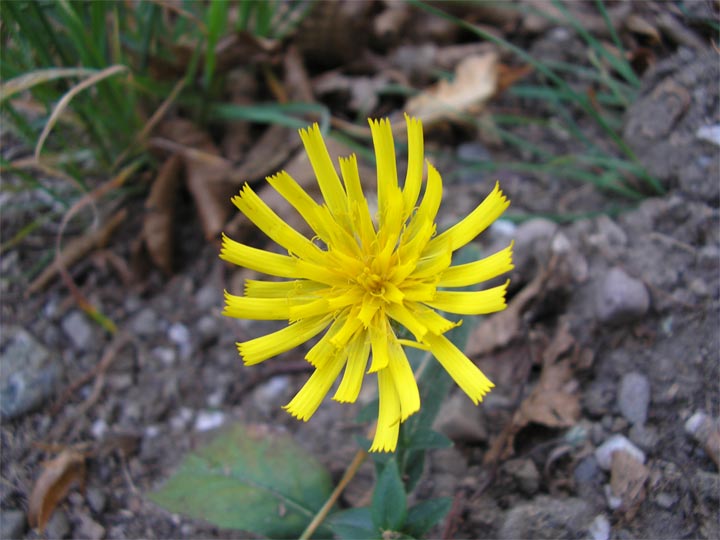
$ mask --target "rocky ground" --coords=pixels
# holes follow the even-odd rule
[[[483,321],[474,332],[467,350],[497,386],[480,407],[475,408],[459,393],[448,396],[436,426],[456,442],[453,448],[435,452],[413,497],[452,496],[455,502],[445,523],[433,533],[444,538],[718,538],[720,480],[717,451],[719,413],[720,179],[718,140],[707,141],[701,128],[720,125],[718,52],[680,48],[644,75],[642,96],[625,114],[624,135],[640,159],[669,191],[612,217],[604,214],[559,225],[539,217],[517,225],[505,220],[478,240],[487,251],[515,240],[516,261],[507,311]],[[243,538],[243,532],[227,531],[165,512],[148,502],[143,494],[163,481],[186,453],[219,427],[239,421],[284,426],[339,479],[356,450],[352,435],[365,429],[354,421],[358,408],[325,403],[308,424],[296,422],[280,409],[308,375],[300,350],[285,354],[284,361],[244,368],[233,343],[270,329],[270,323],[237,322],[220,316],[223,288],[237,292],[243,277],[217,258],[217,245],[207,244],[190,219],[182,228],[181,270],[168,279],[153,271],[140,283],[127,281],[110,256],[89,258],[73,272],[89,299],[119,326],[120,332],[111,338],[72,303],[64,287],[57,283],[41,293],[26,297],[28,253],[19,248],[3,252],[1,341],[2,393],[0,516],[1,538],[38,538],[26,525],[27,499],[44,460],[66,445],[83,443],[88,451],[86,493],[73,491],[49,520],[47,538]],[[530,214],[569,209],[590,210],[607,199],[590,189],[502,170],[497,174],[516,211]],[[473,140],[445,151],[435,162],[449,181],[441,214],[448,223],[479,201],[492,185],[492,177],[465,181],[452,167],[456,157],[487,150]],[[372,466],[367,462],[342,496],[342,505],[363,504],[372,485]],[[112,241],[108,250],[120,259],[130,259],[127,237]],[[16,214],[4,209],[3,226]],[[503,149],[490,151],[501,162]],[[10,209],[18,199],[2,201]]]

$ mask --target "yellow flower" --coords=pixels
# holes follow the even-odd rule
[[[288,320],[288,326],[276,332],[236,344],[245,365],[254,365],[289,350],[325,332],[304,357],[316,369],[296,396],[284,408],[294,417],[306,421],[313,415],[344,367],[344,373],[332,399],[343,403],[356,401],[366,372],[377,375],[379,398],[378,422],[371,451],[395,451],[400,424],[421,407],[418,388],[403,346],[412,346],[429,350],[476,405],[494,385],[444,334],[461,323],[446,319],[434,310],[467,315],[486,314],[504,309],[507,284],[474,292],[446,290],[483,282],[512,270],[512,246],[473,263],[450,266],[453,252],[470,242],[503,213],[510,203],[497,186],[474,211],[458,223],[436,236],[435,218],[442,200],[441,174],[429,163],[423,198],[417,204],[423,182],[424,159],[422,122],[406,116],[408,141],[408,167],[404,185],[399,188],[392,129],[388,120],[370,121],[377,164],[377,213],[372,215],[362,189],[355,155],[339,160],[342,181],[333,164],[317,124],[299,132],[326,204],[318,204],[284,170],[266,180],[304,219],[316,235],[311,240],[293,229],[265,204],[247,184],[231,201],[266,235],[288,252],[286,256],[243,245],[223,235],[220,258],[237,265],[286,280],[282,281],[247,280],[243,297],[226,293],[224,315],[243,319]],[[392,323],[406,327],[415,340],[398,338]]]

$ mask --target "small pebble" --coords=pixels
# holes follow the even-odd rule
[[[108,426],[107,422],[103,419],[98,419],[93,422],[90,429],[93,436],[97,439],[101,439],[107,431]]]
[[[171,347],[165,347],[159,346],[152,349],[152,356],[158,359],[166,366],[170,366],[174,364],[176,360],[176,353]]]
[[[99,489],[95,487],[91,487],[87,489],[85,497],[89,507],[97,514],[101,513],[105,509],[106,503],[106,495]]]
[[[194,427],[196,431],[203,432],[220,427],[225,422],[225,414],[220,411],[199,411],[196,418]]]
[[[595,456],[600,467],[606,470],[610,470],[612,463],[612,454],[617,451],[621,450],[626,452],[633,456],[638,461],[644,464],[646,459],[645,454],[625,437],[622,435],[614,435],[609,438],[599,447],[595,451]]]
[[[62,539],[67,537],[70,532],[70,524],[65,512],[59,509],[55,509],[47,523],[45,530],[46,538],[53,539]]]
[[[678,499],[677,495],[665,492],[660,492],[655,497],[655,503],[659,506],[666,509],[670,509],[674,507],[677,503],[679,499]]]
[[[187,327],[181,323],[178,322],[171,324],[168,330],[168,338],[177,345],[180,351],[181,357],[185,358],[189,357],[192,349],[191,342],[191,336]]]
[[[538,491],[540,484],[540,475],[534,462],[529,459],[513,459],[506,461],[503,465],[503,470],[513,478],[521,490],[528,495],[533,495]]]
[[[591,523],[588,529],[588,531],[592,540],[607,540],[610,538],[611,526],[607,517],[603,514],[599,514]]]
[[[158,328],[158,317],[155,311],[149,308],[145,308],[134,316],[130,324],[131,330],[136,334],[142,336],[149,336],[157,332]]]
[[[105,535],[105,528],[101,525],[93,520],[88,516],[84,514],[79,514],[80,522],[79,526],[75,528],[74,535],[75,537],[82,540],[101,540]]]
[[[62,319],[61,327],[76,349],[82,351],[88,350],[93,340],[93,330],[85,315],[78,311],[74,311]]]
[[[653,426],[651,426],[636,424],[631,427],[629,431],[629,439],[641,449],[645,451],[652,451],[657,445],[659,441],[659,434],[657,428]]]
[[[628,323],[639,319],[649,310],[650,298],[646,287],[643,282],[628,275],[620,267],[614,267],[606,275],[599,288],[596,297],[596,312],[600,321],[610,325],[618,325]]]
[[[650,381],[645,375],[636,372],[632,372],[624,375],[621,380],[618,391],[618,406],[622,415],[632,424],[644,424],[647,419],[648,408],[650,401]]]
[[[0,510],[0,538],[7,539],[13,539],[22,537],[26,529],[26,522],[25,513],[19,510]]]

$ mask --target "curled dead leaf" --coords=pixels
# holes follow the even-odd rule
[[[177,154],[173,154],[161,167],[145,202],[146,212],[143,221],[142,235],[150,257],[155,265],[168,275],[172,274],[172,234],[175,203],[182,165],[182,158]]]
[[[76,450],[68,448],[62,451],[58,456],[44,464],[42,473],[36,481],[29,499],[27,516],[29,525],[34,528],[38,528],[42,532],[54,510],[74,486],[84,490],[86,473],[84,455]]]
[[[458,64],[455,70],[455,76],[452,82],[442,80],[432,87],[409,100],[406,105],[406,111],[409,115],[419,117],[425,125],[429,125],[445,119],[458,119],[459,115],[470,112],[475,113],[479,112],[485,104],[496,92],[498,80],[498,55],[494,52],[488,52],[484,54],[467,57]]]

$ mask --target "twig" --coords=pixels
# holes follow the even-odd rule
[[[355,475],[367,456],[367,452],[360,448],[355,455],[350,465],[324,505],[318,512],[302,534],[300,535],[299,540],[308,540],[311,536],[324,520],[344,489]]]
[[[99,398],[105,383],[105,374],[112,363],[117,357],[118,352],[131,340],[131,336],[121,331],[106,349],[98,364],[86,375],[82,377],[74,383],[68,388],[60,399],[53,407],[52,411],[54,415],[64,404],[72,393],[95,377],[95,382],[91,394],[81,403],[76,412],[52,430],[50,437],[56,439],[65,432],[69,424],[75,421],[79,416],[84,415]]]

